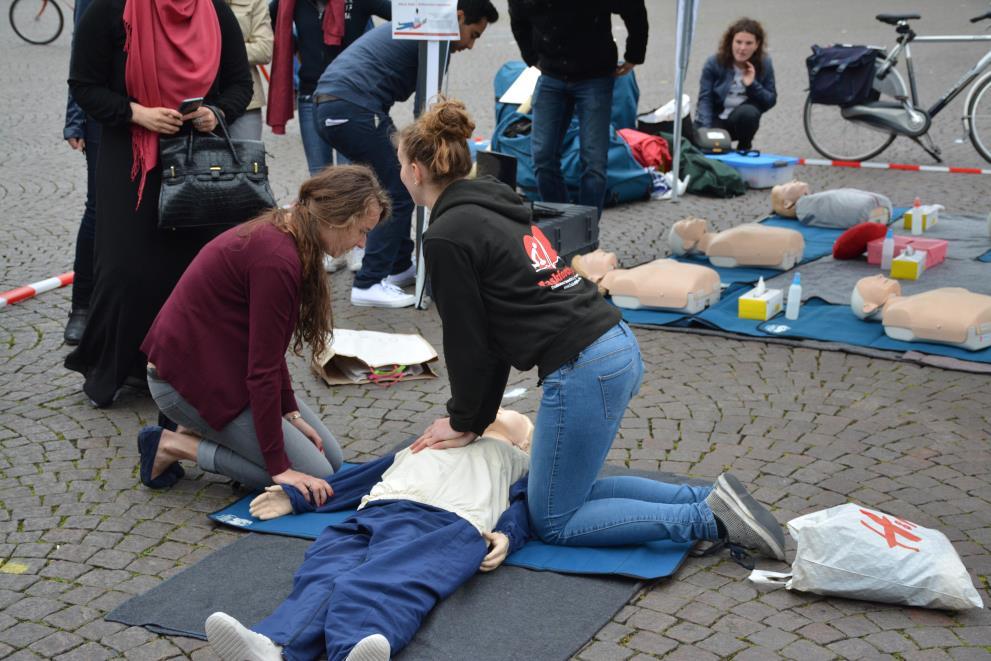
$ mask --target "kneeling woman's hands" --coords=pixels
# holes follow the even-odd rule
[[[483,559],[479,569],[482,572],[488,572],[493,570],[500,566],[507,556],[509,545],[509,539],[504,533],[496,532],[482,533],[489,546],[489,551]]]
[[[307,501],[317,507],[322,506],[333,494],[333,489],[326,481],[292,469],[289,469],[271,478],[277,485],[290,485],[299,490]]]
[[[413,454],[425,449],[441,449],[467,446],[476,439],[477,435],[472,432],[460,432],[453,429],[450,424],[450,418],[445,417],[435,420],[426,430],[410,447]]]

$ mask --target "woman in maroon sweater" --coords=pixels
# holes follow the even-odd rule
[[[191,263],[157,317],[140,349],[149,357],[148,380],[151,392],[162,413],[180,425],[178,432],[148,426],[140,432],[141,482],[152,488],[169,487],[184,475],[178,459],[195,460],[204,471],[220,473],[255,489],[276,483],[293,485],[319,505],[333,492],[322,478],[338,470],[343,458],[337,441],[307,406],[295,398],[284,355],[291,342],[298,356],[306,343],[316,356],[323,351],[332,325],[330,290],[323,267],[323,254],[338,256],[364,244],[367,233],[390,214],[390,202],[372,171],[364,166],[342,166],[325,170],[302,184],[296,204],[289,209],[274,209],[246,224],[227,231],[206,245]]]

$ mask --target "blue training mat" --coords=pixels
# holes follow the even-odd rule
[[[599,548],[546,545],[534,539],[506,559],[506,564],[536,570],[544,570],[572,574],[609,574],[649,580],[666,577],[674,573],[684,560],[693,544],[660,541],[638,546]],[[258,493],[244,497],[232,504],[210,514],[209,518],[219,523],[252,532],[316,539],[327,526],[342,521],[352,514],[354,510],[330,513],[307,513],[262,521],[251,516],[249,509],[250,502]],[[344,464],[342,471],[354,465]]]
[[[991,347],[977,352],[949,345],[925,342],[906,342],[892,339],[887,336],[880,321],[865,321],[856,317],[848,306],[831,304],[819,298],[812,298],[802,304],[799,320],[786,320],[782,314],[767,322],[759,324],[758,329],[761,333],[770,336],[808,339],[837,342],[877,349],[902,352],[913,351],[926,354],[945,356],[973,362],[991,363]]]
[[[987,263],[987,262],[991,262],[991,250],[989,250],[989,251],[985,253],[977,258],[978,260],[979,261]]]

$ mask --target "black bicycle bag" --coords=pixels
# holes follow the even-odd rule
[[[847,106],[863,103],[878,98],[873,89],[877,49],[863,46],[834,46],[822,48],[815,44],[812,48],[813,54],[806,59],[809,81],[809,92],[812,103],[828,105]]]

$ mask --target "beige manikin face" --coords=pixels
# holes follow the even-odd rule
[[[679,255],[693,250],[699,242],[709,231],[708,221],[700,218],[686,218],[675,223],[672,227],[669,236],[669,244],[674,254]]]
[[[876,316],[890,299],[901,295],[901,287],[898,281],[879,274],[863,278],[856,283],[851,302],[854,313],[861,318],[870,318]]]
[[[485,429],[482,436],[493,438],[512,444],[524,452],[529,452],[534,426],[528,417],[518,412],[500,408],[494,422]]]
[[[575,256],[572,261],[572,267],[583,277],[592,282],[598,283],[608,272],[615,270],[618,266],[618,260],[615,253],[608,252],[598,249],[588,254]]]

